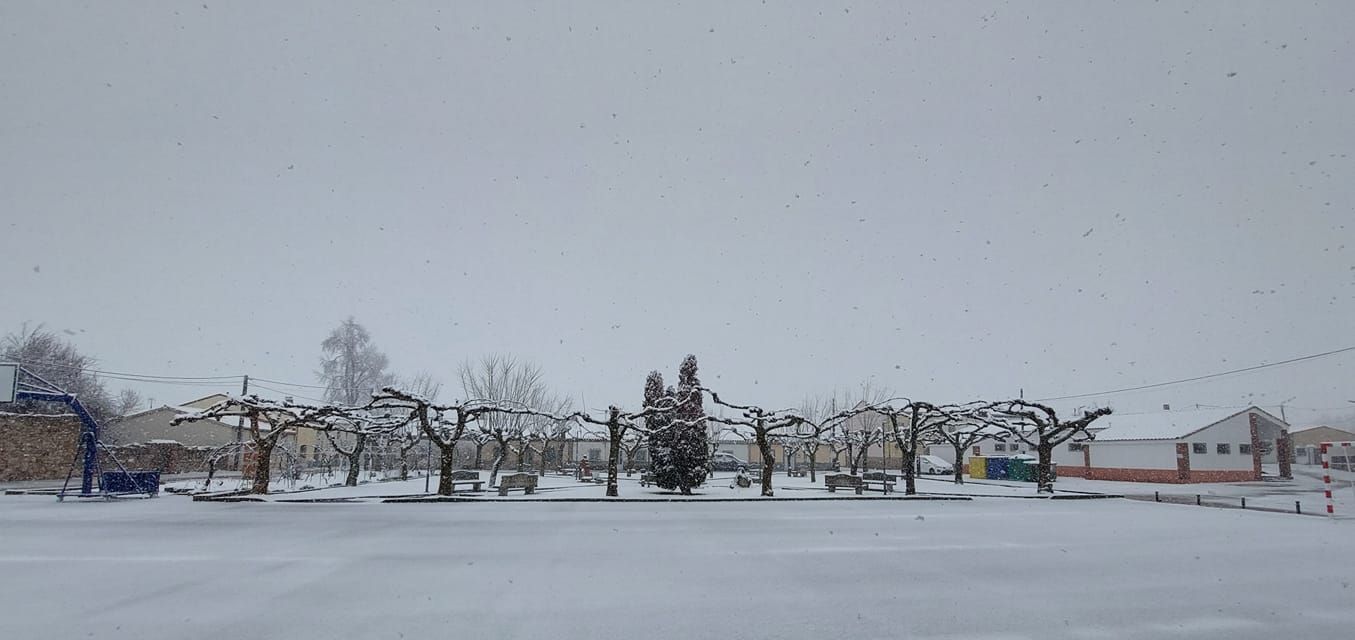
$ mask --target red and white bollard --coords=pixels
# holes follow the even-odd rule
[[[1352,460],[1351,450],[1352,442],[1325,442],[1320,444],[1320,453],[1322,461],[1324,488],[1324,493],[1326,500],[1326,506],[1329,517],[1334,517],[1334,503],[1332,489],[1331,466],[1331,452],[1333,448],[1339,446],[1344,454],[1344,470],[1348,473],[1355,470],[1355,465]],[[1355,489],[1355,482],[1352,482],[1352,489]]]

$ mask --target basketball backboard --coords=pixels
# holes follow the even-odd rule
[[[14,401],[17,388],[18,374],[18,365],[10,363],[0,363],[0,403],[10,402]]]

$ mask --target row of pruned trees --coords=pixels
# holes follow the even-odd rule
[[[1092,440],[1090,426],[1095,420],[1112,412],[1109,408],[1082,409],[1070,418],[1061,417],[1056,409],[1048,405],[1022,399],[946,404],[900,398],[860,400],[845,408],[838,402],[807,402],[799,409],[772,410],[726,401],[713,391],[707,390],[716,405],[735,414],[712,416],[706,419],[733,427],[732,433],[757,445],[762,463],[762,494],[772,496],[770,477],[776,463],[773,445],[780,445],[788,454],[803,453],[811,462],[807,471],[813,475],[819,447],[830,447],[834,461],[845,455],[852,475],[866,468],[870,448],[890,443],[900,451],[899,469],[908,495],[916,492],[917,458],[925,446],[948,445],[953,451],[955,483],[963,483],[962,463],[968,449],[986,440],[1023,443],[1036,452],[1038,463],[1037,487],[1040,492],[1053,492],[1052,458],[1055,449],[1066,442]]]
[[[450,496],[458,443],[467,438],[496,444],[489,484],[495,484],[508,451],[516,454],[520,468],[528,457],[538,459],[540,472],[545,473],[548,459],[564,460],[564,445],[576,428],[603,436],[608,442],[607,495],[617,496],[621,452],[632,466],[639,448],[648,447],[657,485],[687,493],[701,484],[709,471],[708,458],[719,441],[708,434],[723,432],[746,438],[758,447],[762,463],[761,494],[772,497],[776,443],[785,450],[804,451],[813,461],[822,445],[847,456],[853,473],[864,468],[869,449],[888,441],[902,452],[900,463],[906,493],[915,493],[916,459],[923,446],[949,444],[955,452],[957,482],[963,482],[959,467],[968,448],[985,439],[1020,440],[1038,453],[1038,490],[1052,491],[1051,461],[1054,448],[1068,441],[1091,439],[1088,427],[1110,409],[1084,410],[1066,420],[1051,406],[1022,399],[961,404],[943,404],[869,394],[848,406],[843,402],[807,403],[799,409],[773,409],[732,401],[700,383],[695,373],[695,357],[684,361],[677,388],[664,387],[658,374],[650,374],[641,407],[631,410],[614,405],[601,412],[573,411],[570,402],[548,392],[536,367],[496,355],[462,371],[462,385],[468,399],[449,403],[409,390],[387,385],[361,404],[307,404],[269,400],[256,396],[232,397],[201,412],[180,417],[176,422],[233,418],[244,420],[256,458],[253,492],[267,493],[272,455],[285,432],[301,428],[315,429],[336,443],[341,436],[359,444],[368,441],[397,442],[403,458],[422,443],[435,450],[441,475],[437,493]],[[347,485],[357,484],[359,456],[351,457]],[[717,411],[712,415],[704,411],[706,397]],[[353,450],[336,447],[347,456]]]

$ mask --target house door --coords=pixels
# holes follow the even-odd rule
[[[1188,482],[1190,479],[1190,472],[1189,443],[1176,443],[1177,468],[1178,480]]]

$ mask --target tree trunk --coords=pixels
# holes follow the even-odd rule
[[[439,444],[440,456],[440,475],[437,493],[444,496],[451,496],[453,492],[452,477],[454,464],[455,442],[450,446],[444,447]]]
[[[855,451],[855,447],[853,445],[849,444],[846,449],[846,453],[849,461],[850,473],[852,475],[858,475],[858,458]]]
[[[250,493],[257,494],[267,494],[271,477],[271,457],[275,442],[269,439],[257,442],[254,476],[254,483]]]
[[[211,483],[216,470],[216,458],[209,458],[208,463],[208,471],[204,487],[204,491],[210,489]]]
[[[547,453],[550,449],[550,443],[549,440],[542,442],[542,448],[540,453],[538,462],[539,474],[542,478],[546,476],[548,463],[547,458],[548,458]]]
[[[954,478],[954,483],[960,485],[964,485],[963,472],[963,460],[966,448],[962,447],[957,444],[953,444],[955,455],[953,466]]]
[[[766,430],[760,425],[755,430],[755,436],[762,460],[761,487],[761,495],[765,497],[773,497],[772,478],[774,471],[774,462],[772,450],[767,438]]]
[[[505,458],[507,447],[501,442],[497,448],[489,480],[489,485],[491,488],[497,485],[497,478]]]
[[[357,486],[361,469],[361,457],[364,451],[366,442],[367,434],[363,433],[357,433],[354,447],[351,453],[345,453],[349,463],[349,467],[344,485],[350,487]]]
[[[916,495],[916,448],[903,452],[904,463],[905,465],[903,472],[905,483],[905,495]]]
[[[1053,493],[1053,481],[1051,472],[1052,452],[1052,446],[1042,442],[1037,447],[1038,458],[1037,477],[1037,492],[1042,493]]]
[[[475,449],[474,468],[478,470],[483,468],[483,463],[482,459],[483,449],[486,443],[477,443]]]
[[[916,495],[916,470],[917,466],[916,462],[917,454],[917,429],[915,426],[910,429],[908,441],[908,447],[902,451],[902,455],[905,467],[904,473],[905,485],[905,495]]]
[[[612,409],[608,424],[609,438],[609,456],[607,468],[608,474],[606,496],[611,497],[618,497],[618,459],[620,452],[621,429],[618,423],[617,410]]]
[[[818,447],[816,446],[807,450],[810,483],[813,484],[816,482],[816,455]]]

